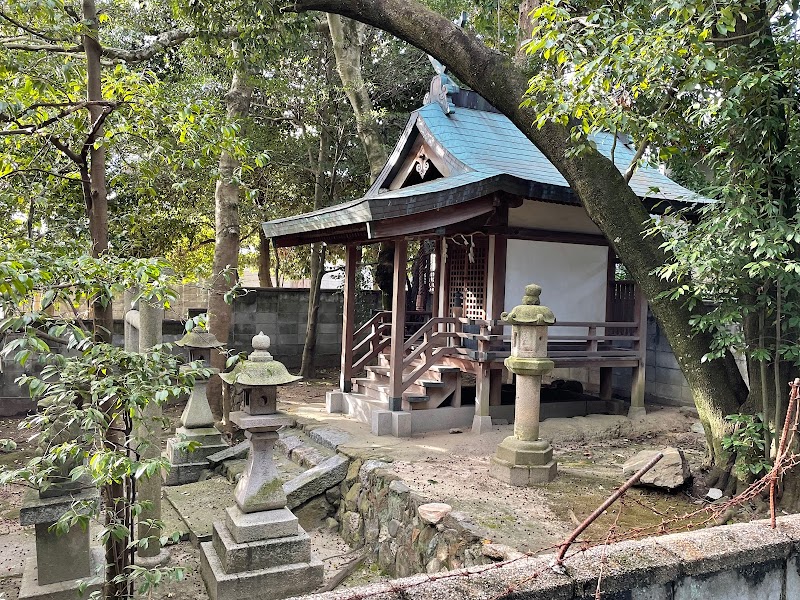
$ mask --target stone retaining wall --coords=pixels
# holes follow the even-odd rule
[[[767,521],[739,524],[595,547],[585,552],[575,551],[565,562],[563,572],[555,572],[551,567],[552,555],[513,560],[503,565],[479,566],[440,578],[433,576],[416,576],[387,583],[304,597],[315,600],[334,600],[369,597],[373,600],[436,600],[448,598],[470,598],[476,600],[507,598],[524,598],[528,600],[573,600],[594,598],[599,580],[602,599],[614,600],[800,600],[800,514],[778,518],[778,529],[772,530]]]
[[[348,474],[332,498],[328,493],[329,498],[339,505],[337,515],[340,535],[352,546],[366,545],[382,571],[395,577],[403,577],[417,573],[430,573],[473,566],[489,562],[483,555],[482,532],[463,513],[451,512],[434,525],[424,522],[418,514],[419,506],[432,502],[409,489],[395,473],[388,469],[388,465],[382,461],[356,459],[351,462]]]

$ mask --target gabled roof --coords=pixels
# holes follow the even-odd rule
[[[336,228],[341,241],[373,238],[369,225],[380,221],[443,209],[499,192],[550,202],[580,205],[579,201],[561,174],[506,116],[493,111],[458,107],[447,115],[440,103],[432,102],[413,112],[387,164],[363,198],[301,215],[263,223],[265,234],[280,246],[323,239],[323,233],[333,235]],[[448,167],[450,176],[393,190],[386,189],[409,152],[412,144],[420,136]],[[684,203],[710,202],[676,183],[651,166],[639,166],[629,182],[635,193],[649,204],[665,201]],[[615,163],[621,171],[627,169],[635,154],[634,150],[618,140],[614,153]],[[598,134],[592,139],[599,151],[610,159],[613,134]]]

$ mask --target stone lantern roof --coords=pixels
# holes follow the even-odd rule
[[[176,346],[191,348],[218,348],[223,346],[224,344],[218,340],[212,333],[201,327],[196,327],[187,333],[179,340],[175,342]]]
[[[300,380],[301,376],[291,375],[283,364],[274,360],[268,350],[270,346],[270,338],[261,332],[253,338],[252,343],[254,350],[247,359],[241,362],[230,372],[220,374],[220,378],[227,384],[237,384],[247,386],[260,386],[283,385]]]

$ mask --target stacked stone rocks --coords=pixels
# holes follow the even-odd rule
[[[464,514],[450,510],[445,504],[434,510],[430,500],[414,492],[383,462],[354,460],[345,479],[338,487],[327,492],[328,501],[339,505],[337,516],[341,536],[352,546],[366,545],[384,573],[397,577],[403,577],[422,572],[432,573],[491,562],[483,555],[484,533]]]

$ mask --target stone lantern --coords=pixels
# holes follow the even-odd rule
[[[222,381],[236,389],[241,399],[241,410],[230,413],[230,420],[244,431],[250,445],[246,467],[234,491],[235,504],[227,508],[225,522],[214,522],[212,541],[201,544],[201,572],[212,600],[257,598],[271,600],[310,592],[321,585],[323,574],[322,563],[311,556],[309,535],[299,526],[297,519],[286,506],[287,500],[281,479],[273,460],[273,448],[280,427],[294,425],[294,418],[277,411],[277,386],[297,381],[300,377],[289,374],[285,366],[272,358],[268,350],[270,343],[269,337],[261,333],[253,338],[253,352],[231,372],[221,374]]]
[[[203,470],[208,468],[206,457],[228,447],[224,442],[220,433],[214,426],[214,418],[209,405],[206,391],[208,379],[199,377],[195,379],[190,397],[180,419],[182,426],[176,429],[176,436],[167,440],[167,455],[172,466],[165,480],[165,485],[180,485],[198,481]],[[188,348],[190,360],[203,362],[206,366],[210,365],[211,353],[224,345],[205,329],[196,327],[175,344],[178,346]],[[197,442],[201,445],[193,451],[182,450],[177,447],[178,442]],[[213,373],[217,373],[218,369],[211,369]]]
[[[556,322],[553,312],[548,307],[540,305],[541,287],[532,284],[525,287],[525,295],[522,300],[522,305],[517,306],[508,313],[503,313],[501,318],[512,327],[511,356],[505,360],[505,366],[516,375],[516,385],[514,435],[506,438],[499,444],[495,456],[491,457],[490,476],[515,486],[524,486],[551,481],[556,476],[557,466],[552,457],[553,451],[549,441],[539,439],[539,423],[542,376],[552,370],[555,364],[547,358],[548,327]]]

